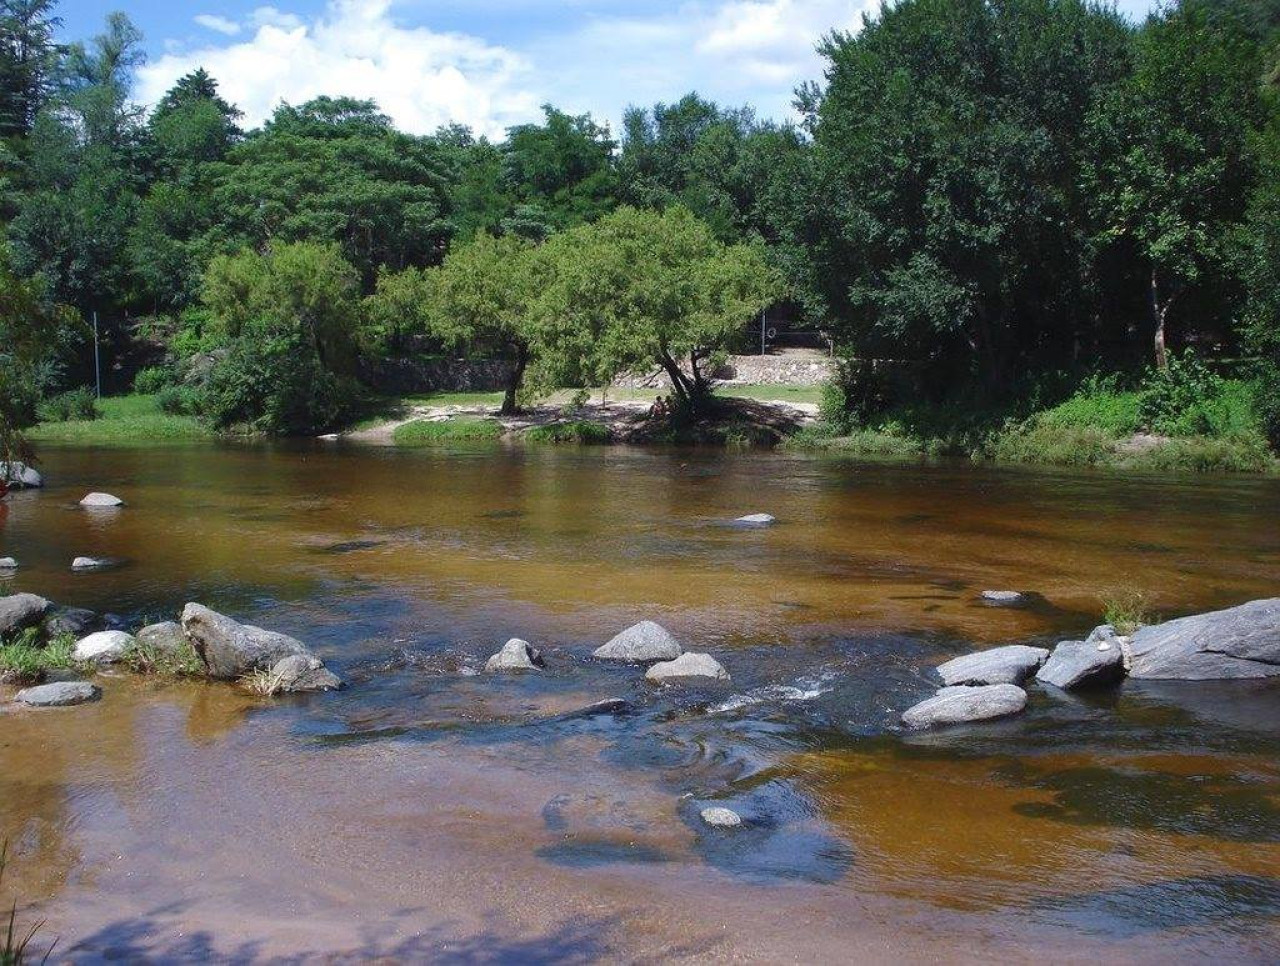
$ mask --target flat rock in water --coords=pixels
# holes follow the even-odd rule
[[[1135,632],[1129,644],[1131,659],[1130,676],[1140,679],[1167,679],[1200,680],[1260,678],[1280,676],[1280,597],[1255,601],[1232,608],[1183,618],[1156,625],[1145,626]]]
[[[933,696],[908,709],[902,716],[902,723],[911,729],[923,729],[932,727],[990,720],[1020,713],[1026,707],[1027,695],[1023,689],[1013,684],[997,684],[979,687],[944,687]]]
[[[646,671],[646,679],[652,682],[659,683],[672,680],[702,678],[724,681],[730,680],[730,675],[720,663],[707,653],[684,653],[674,660],[655,664]]]
[[[937,670],[944,684],[948,686],[964,685],[975,686],[998,684],[1020,684],[1035,673],[1049,657],[1048,649],[1019,645],[1008,645],[956,658],[941,665]]]
[[[666,629],[653,621],[642,621],[623,631],[595,651],[593,656],[603,659],[637,663],[674,660],[683,653],[682,647]]]
[[[541,653],[526,641],[519,639],[510,639],[500,651],[489,658],[485,666],[485,671],[490,672],[517,670],[537,670],[545,665]]]
[[[102,558],[82,556],[74,558],[71,567],[72,571],[83,571],[105,569],[112,567],[116,562],[109,558]]]
[[[170,621],[145,626],[136,635],[139,644],[159,652],[172,653],[184,649],[189,643],[180,624]]]
[[[1031,599],[1030,595],[1022,592],[1007,590],[986,590],[981,593],[980,598],[982,602],[992,606],[1016,606],[1028,603]]]
[[[0,559],[0,570],[16,570],[18,567],[18,563],[16,559],[12,557],[4,557]]]
[[[631,703],[624,699],[612,698],[598,701],[584,707],[557,716],[554,720],[567,721],[596,717],[602,715],[611,715],[624,714],[632,709]]]
[[[40,488],[44,486],[43,476],[33,468],[22,462],[15,461],[13,462],[0,462],[0,477],[11,486],[17,488]]]
[[[1057,645],[1047,661],[1036,674],[1036,680],[1064,689],[1098,686],[1116,683],[1124,677],[1124,657],[1119,643],[1115,641],[1090,642],[1084,641],[1064,641]]]
[[[136,639],[131,635],[122,631],[109,630],[91,634],[77,641],[72,655],[74,660],[84,662],[111,663],[121,660],[136,644]]]
[[[743,821],[740,815],[732,810],[722,807],[710,807],[700,811],[700,816],[703,822],[714,827],[737,827],[742,825]]]
[[[337,675],[327,669],[319,659],[310,655],[290,655],[277,662],[271,669],[272,676],[277,680],[280,690],[291,693],[339,690],[343,687],[343,682]]]
[[[88,508],[106,508],[119,507],[124,505],[124,501],[117,497],[108,493],[96,492],[91,492],[84,497],[80,502],[80,506]]]
[[[52,606],[50,601],[31,593],[21,593],[0,598],[0,639],[4,638],[38,624],[42,621]]]
[[[46,684],[26,689],[16,694],[16,700],[24,704],[35,707],[64,707],[82,704],[98,700],[102,693],[100,688],[87,682],[79,681],[71,681]]]
[[[739,525],[752,526],[767,526],[776,523],[776,517],[766,513],[756,513],[737,518],[734,522]]]
[[[293,655],[311,656],[305,645],[292,637],[237,622],[197,603],[188,603],[182,612],[182,625],[185,633],[212,677],[227,680],[237,679],[253,671],[273,668],[283,658]]]

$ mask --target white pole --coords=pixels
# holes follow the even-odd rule
[[[95,368],[95,381],[97,398],[101,399],[100,357],[99,348],[98,319],[96,309],[93,313]]]
[[[766,353],[766,316],[764,311],[762,309],[761,316],[761,354],[763,357]]]

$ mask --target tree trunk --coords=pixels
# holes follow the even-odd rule
[[[522,387],[524,375],[528,364],[528,346],[519,342],[516,346],[516,355],[515,364],[507,385],[500,413],[504,416],[511,416],[519,413],[517,400],[518,392]]]
[[[663,350],[660,354],[659,359],[660,363],[670,378],[675,394],[681,402],[687,404],[692,402],[693,386],[688,376],[680,369],[679,365],[667,351]]]
[[[1164,370],[1168,368],[1168,355],[1166,339],[1166,327],[1168,312],[1177,294],[1162,299],[1157,270],[1153,268],[1150,279],[1150,302],[1154,327],[1153,345],[1155,361],[1158,368]]]

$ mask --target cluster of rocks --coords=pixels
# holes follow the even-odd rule
[[[1127,678],[1155,680],[1214,680],[1280,677],[1280,598],[1249,602],[1240,606],[1139,628],[1132,636],[1121,635],[1110,625],[1100,625],[1083,641],[1062,641],[1052,650],[1022,645],[1009,645],[953,659],[936,668],[943,686],[931,697],[908,709],[902,716],[903,725],[915,729],[995,719],[1017,714],[1026,707],[1028,696],[1022,685],[1033,677],[1041,686],[1069,690],[1115,685]]]
[[[16,489],[29,488],[40,488],[44,486],[43,476],[35,469],[22,462],[14,461],[12,462],[0,462],[0,478],[12,488]]]
[[[45,485],[39,473],[23,464],[16,463],[0,463],[0,475],[14,477],[9,482],[11,486],[36,488]],[[111,494],[100,492],[90,492],[78,502],[81,507],[87,509],[115,509],[125,506],[125,501]],[[115,566],[120,562],[113,558],[85,556],[77,556],[72,560],[71,569],[75,572],[82,572],[106,569]],[[8,576],[18,569],[19,563],[15,557],[0,557],[0,576]]]
[[[92,612],[57,606],[42,597],[24,593],[0,598],[0,639],[37,627],[46,641],[65,634],[77,637],[71,657],[79,665],[100,667],[124,662],[138,652],[146,652],[153,662],[194,654],[209,679],[237,681],[259,672],[266,673],[270,693],[338,690],[344,683],[302,643],[290,636],[241,623],[197,603],[186,604],[179,622],[170,621],[149,625],[132,634],[119,629],[99,629],[104,619]],[[30,688],[16,695],[21,703],[43,706],[59,706],[97,700],[101,690],[82,681],[66,681]]]
[[[634,664],[647,664],[646,679],[657,684],[699,679],[729,682],[730,674],[711,654],[686,652],[672,634],[660,625],[651,621],[643,621],[624,630],[592,653],[596,659]],[[541,652],[523,639],[511,639],[501,650],[490,657],[485,666],[487,672],[540,670],[546,666]]]

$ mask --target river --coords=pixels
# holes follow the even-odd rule
[[[930,668],[951,656],[1003,642],[1049,643],[1089,631],[1107,593],[1140,589],[1158,613],[1173,616],[1280,594],[1280,479],[1117,476],[714,451],[478,445],[416,450],[340,445],[195,445],[113,449],[45,448],[46,490],[12,494],[0,520],[0,552],[24,565],[0,592],[27,591],[129,620],[173,619],[187,600],[302,639],[350,683],[344,692],[266,700],[220,685],[105,677],[99,704],[48,713],[0,705],[0,832],[13,853],[0,898],[20,896],[20,920],[48,919],[41,936],[75,959],[365,959],[458,961],[735,960],[782,961],[1273,961],[1280,957],[1280,685],[1251,683],[1141,684],[1067,698],[1033,689],[1029,712],[1014,720],[923,734],[901,732],[896,716],[932,690]],[[652,688],[635,669],[593,662],[590,650],[645,617],[665,624],[689,649],[712,652],[734,676],[729,686]],[[475,673],[510,636],[531,640],[548,660],[544,672],[500,676]],[[982,589],[1034,590],[1041,598],[1026,610],[983,606]],[[725,804],[747,819],[736,831],[704,828],[697,812]],[[75,508],[88,489],[119,494],[129,506],[106,514]],[[115,569],[72,575],[76,555],[120,558]],[[738,529],[727,522],[751,511],[777,515],[772,528]],[[573,715],[604,697],[628,701],[624,714]]]

